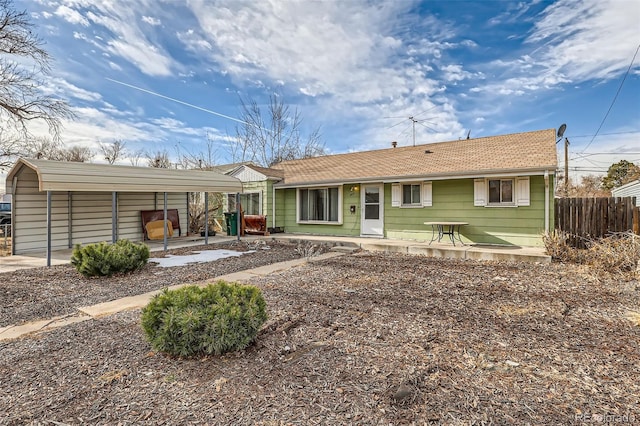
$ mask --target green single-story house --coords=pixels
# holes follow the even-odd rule
[[[464,243],[534,246],[541,246],[543,233],[553,228],[553,211],[554,179],[557,166],[556,135],[555,128],[538,131],[420,145],[316,157],[282,162],[272,167],[281,171],[280,180],[273,183],[274,220],[270,225],[284,228],[287,233],[388,238],[428,241],[432,240],[432,229],[424,222],[441,221],[456,221],[468,223],[459,229]]]
[[[248,215],[261,215],[267,217],[267,227],[271,228],[275,228],[275,211],[273,202],[274,198],[274,185],[283,180],[285,174],[280,170],[261,167],[249,162],[240,164],[237,166],[225,171],[224,174],[236,178],[242,182],[242,192],[240,195],[240,201],[244,213]],[[236,211],[236,193],[225,193],[226,198],[224,207],[224,211]]]

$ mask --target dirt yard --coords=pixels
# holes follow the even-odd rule
[[[49,424],[277,425],[526,424],[636,423],[640,421],[640,285],[637,281],[597,280],[587,269],[571,266],[457,261],[396,254],[355,253],[302,266],[254,281],[267,300],[269,318],[255,343],[242,352],[219,357],[175,358],[151,351],[140,326],[140,311],[132,311],[76,324],[32,337],[0,342],[0,425]],[[174,268],[149,268],[160,282]],[[77,294],[96,285],[108,287],[108,283],[89,282],[73,287]],[[2,305],[13,304],[12,296],[3,284]],[[251,264],[251,256],[269,256],[259,253],[238,257]],[[49,295],[36,293],[26,304]],[[4,319],[24,309],[4,312]],[[12,282],[27,288],[32,282]],[[64,277],[57,287],[64,288]]]

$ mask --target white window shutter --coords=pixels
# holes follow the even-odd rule
[[[474,206],[485,206],[487,203],[487,185],[485,179],[474,179]]]
[[[422,187],[422,205],[425,206],[432,206],[432,182],[423,182]]]
[[[521,206],[530,206],[530,181],[529,177],[517,177],[516,180],[516,205]]]
[[[400,207],[401,205],[401,188],[400,184],[394,183],[391,188],[392,201],[391,202],[392,207]]]

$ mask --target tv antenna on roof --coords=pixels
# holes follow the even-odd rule
[[[416,123],[430,130],[436,130],[422,123],[426,122],[432,124],[434,124],[428,121],[430,119],[417,119],[417,117],[437,107],[435,106],[418,114],[406,117],[382,117],[388,119],[396,119],[403,118],[404,120],[387,128],[390,129],[406,122],[406,120],[410,120],[412,126],[413,146],[416,146]]]

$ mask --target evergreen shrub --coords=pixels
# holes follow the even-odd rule
[[[83,246],[76,245],[71,258],[71,264],[76,268],[78,272],[87,277],[100,276],[110,276],[117,273],[124,273],[133,271],[143,267],[147,263],[150,254],[148,246],[142,243],[137,244],[125,239],[117,241],[114,245],[104,242]]]
[[[257,287],[219,281],[202,288],[194,285],[188,286],[175,290],[166,290],[155,296],[142,312],[142,325],[148,340],[155,350],[179,356],[208,355],[220,355],[224,353],[244,349],[256,338],[260,328],[266,320],[266,304],[261,292]]]

